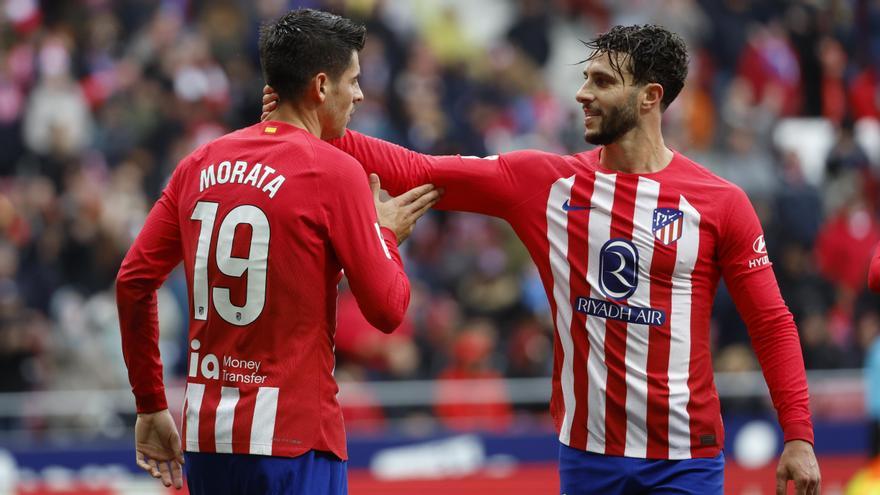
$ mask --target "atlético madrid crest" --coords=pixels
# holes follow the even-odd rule
[[[667,208],[656,208],[653,213],[652,229],[655,237],[665,245],[669,245],[675,242],[681,237],[683,224],[683,212],[677,209]]]

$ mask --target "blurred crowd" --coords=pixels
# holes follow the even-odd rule
[[[6,0],[0,9],[0,391],[127,388],[120,347],[112,282],[120,263],[176,162],[196,147],[231,130],[253,124],[259,119],[262,82],[257,50],[258,25],[298,5],[327,9],[366,23],[369,37],[361,56],[363,102],[352,120],[352,128],[431,154],[485,155],[529,147],[562,153],[585,151],[579,106],[574,101],[586,52],[580,43],[615,24],[659,23],[684,36],[691,53],[691,70],[684,92],[665,114],[664,130],[668,144],[746,189],[764,224],[769,251],[785,298],[796,318],[808,369],[861,367],[867,348],[880,331],[879,300],[866,292],[867,263],[880,237],[880,3],[875,0],[557,0],[553,1],[255,0]],[[545,377],[551,373],[553,344],[549,307],[538,274],[520,243],[505,223],[475,215],[434,212],[423,218],[403,250],[414,288],[410,314],[401,329],[388,337],[368,327],[348,292],[339,297],[337,374],[341,382],[433,378],[451,382],[460,378]],[[186,284],[177,270],[160,293],[163,356],[169,377],[183,377],[186,361]],[[757,370],[745,328],[723,286],[713,316],[713,346],[719,371]],[[450,399],[433,411],[453,427],[471,427],[474,415],[490,417],[488,425],[503,426],[513,413],[500,387],[479,392],[498,402],[474,406]],[[791,147],[778,130],[789,122],[807,122]],[[346,417],[382,421],[381,409],[363,407]]]

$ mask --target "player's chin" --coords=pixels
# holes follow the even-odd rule
[[[588,144],[595,145],[603,145],[608,144],[606,136],[599,132],[586,130],[584,134],[584,139]]]

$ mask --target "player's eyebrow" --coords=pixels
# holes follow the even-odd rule
[[[585,78],[591,77],[602,76],[609,78],[613,80],[618,81],[619,79],[616,75],[609,71],[599,68],[586,68],[582,71]]]

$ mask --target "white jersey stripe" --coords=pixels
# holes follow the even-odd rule
[[[605,443],[607,368],[605,360],[605,340],[606,322],[605,318],[586,315],[586,328],[590,344],[587,362],[588,390],[588,427],[587,450],[591,452],[605,453]],[[616,174],[605,174],[597,172],[590,204],[593,208],[590,213],[587,251],[588,255],[588,282],[591,288],[591,297],[597,299],[606,299],[597,289],[599,285],[599,251],[610,237]]]
[[[648,388],[647,379],[647,364],[650,326],[630,323],[627,328],[625,363],[627,392],[626,399],[626,440],[624,456],[646,458],[647,440],[647,429],[646,425]],[[660,186],[658,182],[641,177],[638,184],[633,222],[632,238],[639,251],[638,285],[634,293],[628,300],[628,305],[639,307],[650,307],[651,295],[650,291],[651,283],[650,275],[655,239],[652,229],[653,223],[653,211],[657,208]]]
[[[698,255],[700,236],[700,215],[682,195],[679,206],[684,215],[681,224],[682,234],[678,242],[675,269],[672,279],[672,289],[670,323],[671,336],[669,358],[669,459],[691,458],[691,440],[688,407],[690,393],[688,385],[691,347],[692,274]]]
[[[381,229],[378,222],[374,222],[375,230],[378,236],[379,242],[382,248],[387,259],[392,259],[392,257],[385,242],[384,238],[381,232]]]
[[[558,440],[565,445],[569,445],[573,417],[576,405],[573,372],[573,361],[574,355],[573,342],[571,334],[572,308],[570,297],[570,266],[568,260],[568,213],[561,207],[570,197],[575,178],[574,176],[554,182],[551,189],[547,205],[547,234],[549,242],[549,260],[553,278],[553,295],[556,307],[556,326],[563,352],[561,378],[560,376],[565,411]]]
[[[199,420],[201,405],[203,399],[205,388],[205,384],[188,383],[186,387],[185,397],[186,423],[186,436],[185,440],[186,450],[192,452],[199,452]]]
[[[259,387],[256,398],[250,441],[250,454],[265,455],[272,455],[272,447],[276,417],[279,389],[275,387]]]
[[[221,398],[216,411],[215,430],[215,447],[217,453],[232,453],[232,438],[235,408],[239,399],[239,389],[234,387],[221,387]]]

